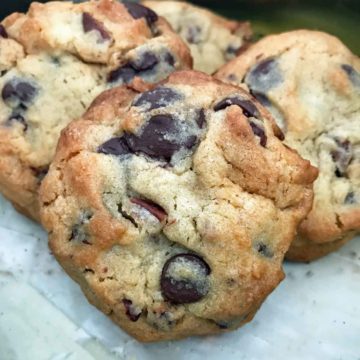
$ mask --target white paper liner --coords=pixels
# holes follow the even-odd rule
[[[88,303],[77,285],[67,277],[50,253],[47,245],[45,232],[37,225],[16,212],[9,203],[0,197],[0,360],[15,360],[110,359],[149,360],[246,359],[360,359],[360,240],[359,236],[339,251],[311,264],[285,264],[287,277],[266,301],[251,323],[234,332],[223,335],[144,345],[137,342],[117,327],[105,316]]]

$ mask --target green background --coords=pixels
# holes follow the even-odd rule
[[[212,9],[229,17],[240,19],[244,19],[252,21],[256,35],[260,36],[268,33],[279,32],[293,29],[304,28],[314,29],[326,31],[337,36],[349,46],[356,54],[360,55],[360,0],[291,0],[285,1],[277,0],[224,0],[220,1],[212,0],[199,0],[194,2]],[[14,11],[25,11],[31,1],[28,0],[0,0],[3,2],[0,6],[0,14],[1,18]]]

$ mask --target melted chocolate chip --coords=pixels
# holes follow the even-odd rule
[[[222,110],[232,105],[236,105],[240,107],[243,111],[244,115],[247,117],[260,117],[260,114],[254,103],[248,100],[242,99],[238,97],[230,97],[222,100],[214,106],[214,111],[217,111]]]
[[[175,59],[173,55],[171,53],[167,52],[166,53],[164,59],[166,63],[172,67],[174,67],[175,63]]]
[[[341,65],[342,69],[345,71],[348,76],[350,80],[355,86],[360,87],[360,75],[358,71],[354,69],[351,65],[346,64],[342,64],[344,65]]]
[[[255,250],[260,254],[265,257],[270,258],[272,258],[274,256],[273,252],[269,249],[268,245],[265,244],[261,242],[260,242],[255,245]]]
[[[3,25],[0,24],[0,37],[4,38],[8,38],[8,34],[7,34],[6,30]]]
[[[123,3],[130,15],[135,19],[145,18],[149,26],[156,22],[158,18],[157,14],[152,10],[144,6],[137,3],[125,1]]]
[[[158,57],[154,54],[152,52],[148,51],[149,52],[144,52],[141,57],[137,60],[131,63],[132,66],[135,70],[140,71],[144,71],[152,69],[159,63]]]
[[[245,77],[245,81],[248,85],[251,90],[257,92],[262,93],[266,93],[266,92],[282,83],[283,79],[281,72],[279,68],[277,60],[273,58],[269,58],[262,61],[254,66]]]
[[[28,129],[28,125],[24,117],[19,113],[15,111],[10,115],[10,116],[7,121],[7,124],[11,125],[14,122],[20,123],[24,127],[24,131],[26,131]]]
[[[136,73],[135,69],[130,65],[132,64],[127,64],[123,66],[110,72],[107,78],[108,82],[112,83],[120,80],[124,83],[129,83],[135,77]]]
[[[39,182],[41,182],[47,174],[49,170],[49,166],[45,166],[41,167],[37,167],[39,168],[31,167],[31,169],[34,173]]]
[[[208,277],[211,273],[211,269],[205,261],[201,257],[194,254],[178,254],[170,258],[165,264],[162,271],[161,280],[161,289],[163,297],[167,300],[175,304],[183,304],[197,302],[207,295],[209,288],[209,282]]]
[[[108,32],[106,31],[104,26],[100,21],[96,20],[93,16],[86,12],[84,12],[82,18],[82,22],[83,28],[85,33],[87,33],[94,30],[98,32],[103,40],[109,40],[110,36]]]
[[[249,123],[251,127],[254,134],[260,138],[260,145],[264,147],[266,147],[267,141],[267,137],[265,133],[265,129],[259,124],[257,124],[254,122],[250,120]]]
[[[194,26],[189,26],[189,28],[187,30],[185,37],[188,42],[192,44],[195,44],[200,42],[201,40],[201,27],[200,27],[196,25],[192,25]]]
[[[181,100],[181,95],[175,91],[170,88],[162,87],[158,87],[150,91],[144,92],[132,105],[138,107],[142,106],[147,105],[146,111],[148,111],[166,106],[177,101]]]
[[[352,146],[350,142],[348,140],[342,141],[335,139],[337,145],[338,145],[337,149],[331,152],[331,154],[332,158],[336,165],[336,168],[335,173],[337,177],[344,177],[346,174],[346,172],[352,158]]]
[[[157,204],[147,199],[132,198],[130,201],[135,204],[142,207],[152,214],[155,217],[161,222],[165,220],[167,218],[167,214],[163,208]]]
[[[37,93],[37,89],[33,85],[26,81],[17,79],[18,78],[14,78],[7,82],[4,86],[2,90],[2,98],[5,103],[10,106],[14,108],[20,107],[26,109],[28,105],[33,99]]]
[[[271,102],[267,95],[257,92],[253,91],[249,91],[263,106],[267,108],[272,115],[276,121],[277,124],[282,131],[280,132],[276,132],[275,135],[276,136],[282,141],[285,139],[285,135],[284,135],[283,131],[286,131],[287,126],[286,121],[284,117],[277,107]]]
[[[122,301],[124,305],[126,314],[131,321],[136,322],[139,318],[141,316],[142,312],[141,310],[137,310],[133,305],[133,303],[132,301],[127,299],[123,299]]]
[[[203,128],[206,122],[206,118],[204,109],[201,109],[199,112],[198,117],[197,115],[196,122],[197,124],[200,129],[204,129]]]
[[[355,193],[351,191],[352,192],[350,192],[346,195],[345,200],[344,199],[345,204],[356,204],[357,202],[356,198]]]
[[[125,83],[129,83],[137,75],[141,76],[141,73],[146,71],[151,70],[160,62],[156,55],[150,52],[146,52],[141,55],[141,57],[135,61],[131,61],[117,69],[113,70],[108,76],[108,82],[112,83],[121,80]]]
[[[125,155],[131,153],[131,151],[126,141],[126,137],[117,137],[109,140],[100,146],[99,147],[97,151],[99,153],[101,153],[109,155],[118,155],[116,156]]]
[[[127,134],[127,142],[130,149],[134,152],[140,152],[155,158],[162,158],[169,162],[174,154],[182,148],[190,149],[197,143],[197,137],[189,134],[181,123],[168,114],[161,115],[156,115],[150,118],[150,119],[142,130],[142,134],[138,136],[131,134]]]
[[[70,241],[72,241],[81,242],[88,245],[92,245],[91,244],[87,239],[87,235],[88,237],[85,227],[85,225],[89,223],[89,222],[92,217],[92,213],[88,212],[90,211],[86,211],[81,213],[77,222],[73,225],[71,234],[69,240]]]

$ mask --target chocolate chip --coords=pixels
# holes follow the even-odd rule
[[[81,212],[79,217],[76,223],[73,225],[71,234],[69,240],[70,241],[71,241],[81,242],[85,244],[92,245],[91,244],[87,239],[88,234],[87,233],[85,227],[88,224],[92,217],[92,213],[89,211],[83,211],[85,212]]]
[[[141,76],[141,73],[152,69],[160,62],[156,55],[150,52],[145,52],[139,58],[124,65],[119,68],[112,71],[108,76],[108,82],[112,83],[121,80],[125,83],[129,83],[137,75]]]
[[[227,322],[223,321],[216,321],[215,323],[219,328],[224,330],[229,328],[229,326]]]
[[[157,14],[152,10],[144,6],[137,3],[125,1],[123,3],[130,15],[135,19],[145,18],[149,26],[156,22],[158,18]]]
[[[239,51],[241,47],[232,45],[229,45],[226,50],[226,53],[232,56],[236,56]]]
[[[163,297],[167,300],[175,304],[183,304],[197,302],[207,295],[209,288],[209,281],[208,277],[211,273],[211,269],[205,261],[201,257],[194,254],[182,253],[184,254],[178,254],[170,258],[165,264],[162,271],[161,280],[161,289]]]
[[[244,115],[247,117],[260,117],[260,114],[254,103],[248,100],[242,99],[236,96],[232,97],[226,98],[222,100],[214,106],[214,111],[217,111],[222,110],[232,105],[236,105],[240,107],[243,111]]]
[[[152,69],[159,63],[158,57],[156,55],[149,51],[145,52],[144,52],[140,58],[135,60],[136,61],[131,62],[131,64],[134,69],[138,71],[144,71]]]
[[[176,152],[183,148],[188,149],[193,148],[197,141],[197,137],[188,133],[187,125],[181,123],[170,115],[168,114],[154,115],[142,129],[142,133],[138,136],[132,134],[128,134],[126,139],[130,149],[134,152],[139,152],[155,158],[162,158],[169,162],[174,154]]]
[[[200,42],[201,40],[201,27],[196,25],[194,25],[188,27],[185,37],[188,42],[192,44],[195,44]]]
[[[140,309],[136,309],[134,306],[132,301],[127,299],[123,299],[122,301],[124,305],[126,314],[131,321],[136,322],[139,318],[141,316],[142,312]]]
[[[264,147],[266,147],[267,141],[267,136],[266,136],[264,127],[259,123],[255,123],[254,121],[250,120],[249,123],[251,127],[254,134],[260,138],[260,145]]]
[[[166,52],[165,56],[164,57],[165,62],[172,67],[174,67],[175,63],[175,59],[173,55],[169,52]]]
[[[358,71],[354,69],[351,65],[346,64],[342,64],[344,65],[341,65],[342,69],[345,71],[348,76],[350,80],[355,86],[360,87],[360,75]]]
[[[355,193],[351,191],[351,192],[348,193],[345,198],[345,204],[356,204],[357,202],[356,198]]]
[[[106,31],[104,26],[100,21],[96,20],[93,16],[86,12],[84,12],[82,16],[82,22],[83,28],[85,33],[87,33],[94,30],[98,32],[103,40],[109,40],[110,36],[108,32]]]
[[[337,149],[332,151],[331,154],[332,158],[336,165],[336,168],[335,173],[337,177],[344,177],[346,174],[346,172],[352,158],[352,147],[351,143],[347,140],[342,141],[337,139],[335,139],[335,141],[337,145]]]
[[[24,127],[24,131],[26,131],[28,129],[28,125],[24,117],[19,113],[15,111],[10,115],[10,116],[7,121],[7,124],[11,125],[14,122],[20,123]]]
[[[118,155],[116,156],[125,155],[131,153],[131,151],[129,148],[125,137],[116,137],[109,140],[100,146],[98,147],[97,151],[98,153],[102,153],[108,155]]]
[[[49,170],[49,166],[45,166],[41,167],[35,168],[37,167],[31,167],[31,169],[34,173],[39,182],[41,182],[47,174]]]
[[[130,65],[132,64],[127,64],[123,66],[110,72],[107,78],[108,82],[112,83],[120,80],[124,83],[129,83],[135,77],[136,73],[135,69]]]
[[[165,220],[167,218],[167,214],[163,208],[157,204],[147,199],[132,198],[130,201],[135,204],[142,207],[152,214],[155,217],[161,222]]]
[[[258,242],[260,243],[255,244],[255,250],[260,254],[265,257],[270,258],[272,258],[274,256],[273,252],[269,249],[268,245],[267,245],[262,242]]]
[[[158,87],[150,91],[144,92],[132,105],[138,107],[146,105],[146,110],[148,111],[166,106],[177,101],[181,100],[182,96],[177,92],[170,88],[162,87]]]
[[[23,107],[21,108],[26,109],[28,105],[33,99],[37,93],[37,89],[33,85],[26,81],[15,78],[13,78],[5,84],[2,90],[2,98],[5,103],[10,106],[14,108]]]
[[[8,38],[8,34],[7,34],[6,30],[3,25],[0,24],[0,37],[4,38]]]
[[[246,84],[248,84],[249,88],[253,91],[261,93],[266,93],[266,92],[282,83],[283,79],[281,72],[279,68],[277,60],[273,58],[268,58],[255,65],[249,72],[246,76],[245,79]]]
[[[196,117],[196,122],[199,128],[202,129],[203,129],[204,126],[206,122],[206,118],[204,109],[201,109],[198,114],[197,119]]]

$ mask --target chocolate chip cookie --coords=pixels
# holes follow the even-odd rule
[[[37,191],[52,159],[60,132],[70,121],[82,115],[94,98],[108,88],[125,83],[136,82],[146,87],[147,83],[157,82],[176,69],[191,68],[191,56],[187,47],[178,35],[173,32],[167,22],[142,5],[108,0],[96,0],[77,4],[66,2],[33,3],[27,14],[16,13],[3,20],[0,29],[0,191],[14,203],[15,207],[35,219],[39,219],[38,210]]]
[[[70,124],[61,136],[55,158],[41,188],[42,220],[50,235],[50,246],[56,258],[73,279],[77,281],[89,300],[130,334],[142,341],[154,341],[215,333],[234,329],[251,320],[262,302],[283,278],[282,265],[283,257],[293,238],[297,225],[312,207],[312,184],[318,171],[295,152],[282,144],[282,134],[267,111],[247,93],[236,87],[213,80],[210,76],[194,71],[174,72],[167,80],[145,92],[140,92],[133,86],[115,88],[100,95],[81,119]]]
[[[306,261],[315,259],[337,249],[355,235],[360,229],[360,59],[354,55],[335,37],[319,32],[301,30],[267,37],[260,41],[224,67],[217,74],[218,78],[248,87],[254,96],[271,112],[286,135],[285,143],[291,146],[320,170],[320,175],[314,186],[315,198],[312,211],[299,228],[298,235],[287,256],[289,259]]]
[[[249,23],[230,20],[215,14],[208,10],[185,2],[173,1],[144,1],[143,4],[149,7],[169,21],[174,29],[186,42],[191,50],[194,61],[194,69],[212,74],[228,61],[232,59],[243,49],[247,46],[252,34],[251,28]]]

